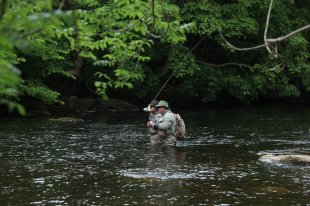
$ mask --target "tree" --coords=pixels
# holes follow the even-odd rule
[[[154,44],[154,39],[160,38],[160,41],[169,44],[174,44],[185,41],[185,33],[189,26],[181,26],[179,21],[178,8],[165,2],[155,3],[155,1],[131,0],[122,1],[118,0],[111,0],[106,2],[86,0],[72,1],[48,1],[42,0],[34,2],[25,0],[17,1],[1,1],[1,20],[0,25],[1,33],[0,44],[4,46],[0,57],[1,67],[1,72],[5,74],[6,78],[2,78],[3,84],[0,88],[1,103],[16,102],[20,95],[29,95],[49,104],[62,102],[58,99],[60,93],[51,89],[54,85],[48,81],[54,77],[64,77],[73,79],[80,78],[87,72],[95,74],[97,80],[93,83],[102,97],[107,98],[106,89],[111,88],[133,87],[131,82],[137,80],[142,81],[144,77],[141,63],[149,61],[150,57],[145,54],[146,48],[151,48]],[[17,73],[12,72],[14,67],[19,67],[13,71],[21,71]],[[8,81],[9,77],[16,81]],[[17,108],[22,108],[19,104]]]
[[[58,97],[66,94],[66,90],[60,88],[59,83],[65,78],[87,86],[105,99],[114,89],[132,89],[131,94],[140,98],[156,92],[169,76],[172,80],[169,84],[174,90],[206,102],[215,101],[221,96],[230,97],[246,103],[261,98],[270,98],[297,97],[310,93],[309,43],[308,26],[310,19],[310,3],[299,0],[272,1],[248,0],[231,0],[227,1],[213,0],[170,1],[164,0],[110,0],[106,1],[92,0],[62,0],[54,1],[39,0],[34,2],[27,0],[1,0],[0,19],[0,103],[20,110],[23,114],[23,107],[18,103],[21,96],[31,96],[49,104],[62,103]],[[63,86],[69,88],[73,87],[71,82]],[[254,50],[247,49],[262,44]]]
[[[196,23],[196,28],[192,34],[199,44],[189,57],[178,61],[178,65],[185,65],[187,66],[177,68],[186,71],[187,68],[191,68],[193,76],[183,75],[179,88],[188,95],[196,96],[206,102],[215,101],[219,95],[231,96],[242,102],[250,102],[261,97],[271,97],[275,98],[290,97],[297,97],[309,91],[309,37],[306,30],[310,21],[309,10],[309,2],[300,6],[299,1],[276,1],[271,3],[253,0],[225,1],[207,0],[199,1],[192,0],[181,5],[181,11],[184,21]],[[271,8],[273,4],[272,16],[268,15],[267,25],[265,19]],[[272,55],[266,54],[261,48],[265,46]],[[266,40],[264,44],[253,49],[253,45],[259,45],[262,40]],[[192,62],[191,66],[186,65],[188,59]],[[289,34],[279,38],[270,38],[284,35]],[[188,44],[192,44],[190,38]],[[274,44],[279,41],[282,44]],[[232,45],[240,45],[239,48]]]

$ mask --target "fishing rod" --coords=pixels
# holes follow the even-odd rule
[[[173,75],[173,71],[172,73],[161,88],[158,92],[153,100],[156,100],[159,95],[163,90],[168,83],[172,77]]]
[[[171,79],[173,75],[173,71],[170,76],[168,78],[164,84],[160,89],[156,95],[153,99],[152,101],[157,99],[157,98],[166,86]],[[148,112],[149,111],[148,107],[146,107],[142,109],[144,110],[142,111]]]

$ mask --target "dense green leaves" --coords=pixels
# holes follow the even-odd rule
[[[195,71],[193,77],[183,77],[184,81],[180,86],[188,95],[197,96],[204,101],[207,102],[216,100],[219,95],[229,95],[242,102],[250,102],[262,97],[272,98],[293,97],[297,97],[309,90],[309,31],[292,36],[288,39],[275,45],[280,58],[269,58],[267,51],[263,48],[250,51],[236,51],[223,41],[219,34],[220,31],[232,44],[242,48],[252,47],[263,43],[263,36],[266,24],[265,24],[270,1],[247,0],[231,1],[226,2],[211,0],[198,1],[192,0],[184,4],[181,11],[184,15],[184,21],[195,21],[196,28],[193,33],[198,37],[207,39],[203,42],[211,43],[211,47],[218,49],[218,46],[214,47],[214,39],[224,50],[222,51],[208,52],[204,55],[199,51],[212,51],[212,48],[206,43],[198,47],[197,51],[192,52],[197,56],[189,55],[193,58],[205,62],[210,66],[200,65],[200,70],[195,69],[195,62],[190,63],[187,66],[190,71]],[[275,38],[283,36],[297,29],[310,23],[309,13],[309,3],[304,3],[301,7],[299,1],[274,1],[267,38]]]
[[[4,9],[0,25],[1,32],[0,41],[2,52],[0,57],[2,77],[0,90],[1,94],[1,102],[16,101],[20,95],[28,95],[39,99],[48,104],[60,102],[57,97],[61,94],[48,88],[49,86],[56,87],[49,81],[58,78],[76,79],[76,77],[83,79],[85,72],[103,74],[95,77],[94,85],[98,93],[107,99],[106,90],[110,88],[133,88],[132,81],[143,81],[144,73],[141,64],[151,60],[145,51],[152,48],[154,44],[153,38],[158,39],[166,44],[174,44],[185,41],[185,32],[189,30],[189,25],[181,26],[177,7],[166,2],[156,3],[152,1],[137,0],[133,1],[122,1],[112,0],[105,3],[98,1],[60,1],[56,2],[40,0],[35,2],[27,1],[1,1],[1,5]],[[12,72],[13,65],[18,66],[22,74],[23,81],[20,81],[19,75]],[[89,71],[83,65],[93,65],[93,70]],[[104,81],[99,77],[105,76]]]
[[[95,0],[55,1],[43,0],[33,1],[0,0],[0,104],[7,104],[10,110],[16,109],[23,114],[24,110],[19,103],[20,97],[28,96],[36,98],[48,104],[61,103],[59,97],[68,93],[78,93],[78,89],[74,91],[71,87],[78,84],[80,88],[87,87],[106,99],[113,90],[130,89],[140,98],[158,91],[166,76],[174,74],[175,81],[171,82],[174,89],[205,102],[216,101],[219,96],[231,97],[241,102],[250,102],[263,97],[271,98],[296,97],[310,93],[309,31],[304,31],[285,40],[271,45],[273,49],[277,49],[278,57],[270,56],[264,47],[250,51],[237,51],[225,42],[220,33],[232,44],[242,48],[263,44],[269,1],[253,0],[237,0],[231,1],[209,0],[174,1],[160,0],[113,0],[103,1]],[[267,37],[274,38],[283,36],[310,23],[310,3],[300,0],[274,0]]]
[[[178,45],[180,46],[175,46],[174,45],[173,50],[170,51],[169,58],[170,66],[174,73],[177,78],[180,78],[186,76],[192,76],[200,69],[195,60],[195,56],[185,47]]]
[[[2,1],[1,6],[5,8],[3,17],[0,22],[0,30],[2,31],[0,35],[1,52],[0,59],[1,64],[0,68],[3,74],[0,79],[6,84],[6,88],[10,90],[10,94],[4,93],[5,89],[0,88],[2,102],[7,104],[11,110],[15,104],[19,113],[24,114],[24,110],[21,105],[15,103],[19,97],[26,94],[38,98],[47,103],[52,103],[59,102],[58,97],[60,94],[49,89],[44,83],[46,77],[56,73],[72,78],[65,70],[59,62],[65,60],[65,55],[71,52],[64,46],[60,45],[55,36],[57,28],[63,26],[62,19],[67,17],[67,14],[57,13],[52,7],[51,1],[42,1],[44,0],[33,3],[29,1]],[[11,72],[13,67],[19,73]],[[24,78],[22,82],[20,78],[20,74]],[[43,86],[36,86],[39,82]]]

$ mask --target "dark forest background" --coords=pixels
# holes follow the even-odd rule
[[[138,105],[145,104],[152,100],[167,80],[172,77],[158,99],[165,99],[178,106],[246,104],[275,102],[282,101],[307,101],[310,93],[310,64],[309,60],[310,22],[310,0],[273,0],[269,1],[253,0],[119,0],[102,1],[98,0],[39,0],[35,1],[19,0],[0,0],[0,102],[2,109],[6,109],[24,114],[32,100],[51,105],[63,105],[65,97],[74,96],[81,98],[113,98],[125,100]]]

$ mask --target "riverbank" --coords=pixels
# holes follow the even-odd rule
[[[108,100],[104,100],[101,98],[92,98],[90,97],[82,98],[75,96],[67,96],[60,99],[64,104],[57,104],[49,105],[37,100],[32,98],[24,99],[21,103],[25,108],[28,114],[41,114],[66,113],[76,113],[93,112],[116,111],[131,111],[140,110],[141,108],[127,101],[118,99],[109,98]],[[2,107],[0,111],[0,116],[16,115],[16,112],[10,113],[7,111],[6,107]]]
[[[149,97],[144,100],[123,95],[122,97],[118,95],[108,99],[109,100],[103,100],[102,98],[94,97],[65,96],[59,99],[64,103],[62,104],[54,104],[50,105],[43,103],[43,102],[33,98],[23,98],[20,103],[25,107],[28,116],[44,114],[57,114],[61,113],[68,114],[75,114],[93,112],[127,111],[139,111],[146,107],[149,100]],[[174,99],[165,95],[162,99],[167,100],[170,104],[172,111],[178,112],[183,111],[207,109],[208,110],[236,110],[245,108],[249,109],[266,108],[273,108],[276,110],[280,108],[287,110],[292,110],[299,108],[307,107],[309,102],[305,100],[298,99],[294,101],[291,99],[285,100],[273,99],[269,100],[265,99],[249,104],[243,104],[226,99],[220,100],[214,103],[204,103],[193,100],[180,98]],[[9,112],[6,106],[2,105],[0,108],[0,116],[19,116],[18,111]]]

